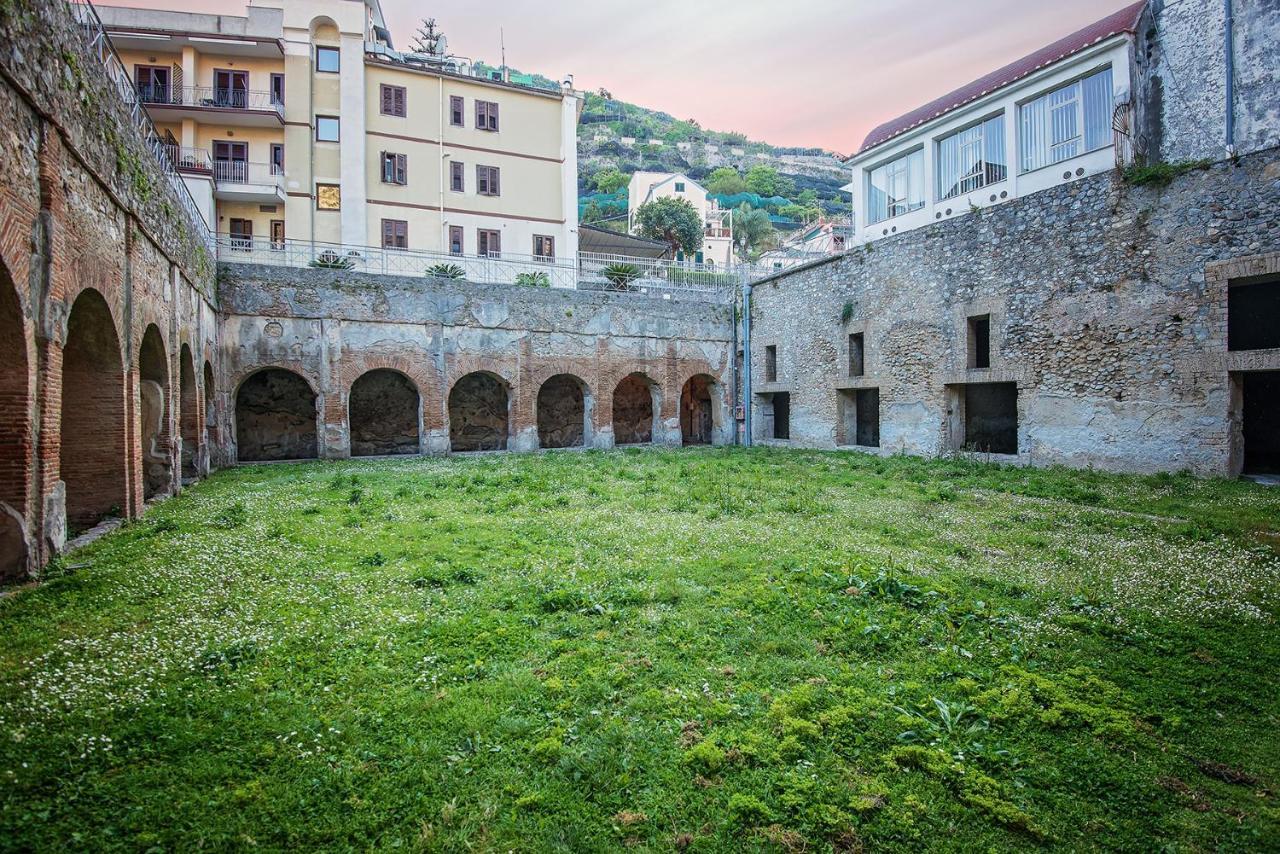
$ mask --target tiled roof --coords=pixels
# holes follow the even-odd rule
[[[901,116],[877,127],[869,133],[859,150],[860,154],[913,128],[1019,80],[1044,67],[1081,51],[1116,34],[1134,32],[1146,1],[1141,0],[1043,48]]]

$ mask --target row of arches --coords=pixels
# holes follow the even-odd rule
[[[260,370],[245,378],[236,393],[234,410],[238,460],[245,462],[317,458],[319,452],[317,392],[295,371],[275,367]],[[351,385],[346,403],[351,456],[420,454],[424,435],[421,394],[412,380],[399,371],[380,367],[362,374]],[[449,389],[446,406],[449,450],[457,453],[510,450],[515,436],[511,387],[496,373],[480,370],[463,375]],[[537,448],[594,447],[595,398],[585,380],[566,372],[549,377],[538,389],[535,408]],[[633,372],[622,379],[613,390],[610,419],[614,445],[650,444],[660,435],[657,420],[663,408],[661,386],[643,372]],[[684,383],[680,399],[680,441],[685,445],[712,444],[715,427],[714,378],[699,373]]]

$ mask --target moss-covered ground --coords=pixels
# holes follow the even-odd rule
[[[1106,848],[1139,851],[1267,848],[1280,839],[1280,551],[1280,490],[1186,476],[1134,477],[783,449],[561,453],[270,466],[226,470],[50,568],[50,581],[0,599],[0,850],[268,850],[777,850]]]

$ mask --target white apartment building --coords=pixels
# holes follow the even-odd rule
[[[187,184],[219,239],[220,253],[280,253],[292,263],[314,261],[317,253],[357,258],[415,250],[451,256],[558,261],[577,257],[576,128],[582,102],[570,79],[553,89],[512,83],[500,72],[481,72],[470,61],[449,55],[395,51],[377,0],[251,0],[243,17],[101,6],[97,9]]]
[[[1123,145],[1117,148],[1115,127],[1128,120],[1132,88],[1132,53],[1135,30],[1145,3],[1137,3],[946,95],[874,129],[851,159],[855,243],[865,243],[1112,169],[1128,155]]]
[[[684,174],[636,171],[632,176],[628,188],[628,230],[634,230],[636,212],[641,205],[662,198],[679,198],[690,202],[702,217],[704,237],[702,248],[693,259],[677,257],[677,259],[726,268],[733,267],[733,244],[731,212],[721,208],[702,186]]]

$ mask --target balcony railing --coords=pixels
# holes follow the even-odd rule
[[[274,164],[247,161],[218,159],[212,161],[212,171],[215,182],[220,185],[229,184],[254,185],[282,185],[284,173],[282,169]]]
[[[207,149],[187,147],[169,144],[165,146],[170,160],[180,172],[196,172],[208,174],[211,170],[212,162]]]
[[[283,117],[283,104],[273,93],[240,89],[193,86],[153,86],[139,86],[139,96],[144,103],[153,106],[216,108],[264,112],[271,112]]]

